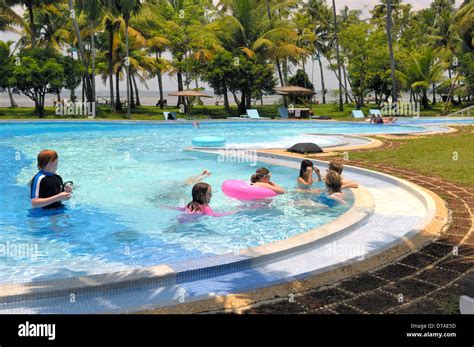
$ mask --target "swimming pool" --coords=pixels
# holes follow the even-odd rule
[[[183,151],[196,131],[191,125],[147,124],[59,123],[0,124],[0,168],[4,174],[0,187],[0,283],[7,283],[60,278],[137,268],[215,254],[226,253],[290,237],[330,222],[349,209],[353,201],[350,193],[347,205],[331,209],[318,206],[304,193],[294,192],[278,197],[267,203],[242,203],[225,197],[220,190],[221,183],[228,178],[248,179],[256,168],[256,162],[222,162],[213,154]],[[76,190],[65,211],[39,212],[30,209],[28,182],[35,173],[36,154],[43,148],[53,148],[60,153],[60,166],[58,172],[64,179],[74,181]],[[184,218],[181,213],[170,208],[189,202],[191,186],[184,183],[185,179],[200,172],[204,167],[213,172],[207,182],[213,186],[214,192],[211,204],[216,211],[241,211],[234,215],[218,218],[206,217]],[[284,167],[266,165],[273,173],[273,179],[289,190],[294,189],[297,171]],[[217,131],[217,124],[210,124],[213,132]]]
[[[0,168],[4,174],[0,189],[0,283],[22,282],[51,279],[145,267],[162,263],[231,252],[294,236],[332,221],[349,209],[353,201],[350,195],[348,205],[330,209],[315,205],[306,194],[295,192],[276,198],[270,203],[241,203],[224,196],[220,190],[221,183],[228,178],[248,179],[259,164],[252,162],[221,162],[216,155],[185,151],[194,136],[217,135],[226,138],[228,145],[243,148],[266,148],[278,145],[290,145],[301,140],[312,140],[306,133],[327,134],[342,134],[404,132],[419,132],[426,128],[409,125],[390,125],[376,126],[362,123],[268,122],[202,122],[201,127],[196,129],[189,123],[89,122],[12,122],[0,123]],[[39,214],[30,209],[28,180],[36,173],[35,160],[38,151],[45,148],[56,149],[60,155],[60,166],[58,172],[66,180],[74,180],[76,191],[65,211]],[[212,205],[217,212],[239,210],[237,214],[221,218],[201,217],[190,220],[182,219],[180,213],[170,208],[185,204],[190,200],[190,186],[184,184],[185,179],[200,172],[205,167],[214,173],[207,181],[214,187]],[[285,167],[264,165],[271,169],[274,180],[289,190],[295,189],[296,171]],[[27,251],[22,255],[20,249]]]

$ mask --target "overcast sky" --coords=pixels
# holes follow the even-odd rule
[[[339,9],[347,5],[351,9],[357,9],[362,10],[362,18],[369,17],[369,10],[373,8],[374,5],[380,3],[380,0],[336,0],[336,7]],[[412,5],[414,10],[418,10],[427,7],[431,4],[432,0],[405,0],[404,3],[408,3]],[[331,89],[337,89],[337,82],[332,71],[325,70],[326,84],[326,88]],[[163,80],[165,90],[177,90],[177,82],[175,78],[167,76],[165,76]],[[15,41],[18,39],[18,35],[8,33],[0,32],[0,40],[6,41],[7,40],[11,40]],[[314,79],[316,92],[320,90],[319,68],[315,65],[314,72]],[[158,90],[158,84],[156,79],[148,82],[147,84],[150,90]],[[107,90],[107,88],[98,77],[96,81],[97,90]],[[311,62],[308,62],[307,71],[310,78],[312,74],[311,66]],[[15,7],[15,9],[18,13],[22,13],[23,9],[20,7]],[[142,85],[138,87],[141,90],[146,90],[146,86]],[[456,0],[456,5],[459,6],[462,0]],[[332,0],[326,0],[330,4]]]

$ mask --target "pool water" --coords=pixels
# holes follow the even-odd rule
[[[244,141],[274,140],[281,136],[298,135],[301,130],[299,125],[288,131],[287,126],[269,130],[266,124],[206,123],[196,130],[191,124],[47,123],[16,123],[0,124],[0,168],[4,175],[0,183],[0,283],[8,283],[59,278],[136,268],[214,254],[226,253],[290,237],[332,221],[349,209],[353,202],[352,194],[347,193],[348,204],[331,209],[314,203],[310,194],[296,191],[297,170],[283,167],[264,165],[272,170],[272,179],[286,188],[290,193],[265,202],[239,202],[223,195],[219,187],[225,179],[248,179],[258,166],[255,162],[228,162],[219,160],[216,155],[183,150],[197,134],[217,134],[235,142]],[[45,212],[30,209],[28,182],[36,172],[36,154],[46,148],[57,150],[60,156],[58,174],[75,184],[74,195],[64,210]],[[182,213],[172,208],[186,204],[191,198],[191,185],[185,185],[186,178],[199,173],[204,167],[213,173],[206,181],[213,186],[212,208],[217,212],[240,211],[235,214],[219,218],[203,216],[184,218]],[[304,126],[310,128],[313,133],[316,127]],[[316,187],[323,188],[321,182]]]

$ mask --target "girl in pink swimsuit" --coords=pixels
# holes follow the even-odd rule
[[[185,214],[198,214],[217,217],[226,216],[236,212],[218,213],[214,212],[209,205],[212,195],[212,189],[211,185],[203,182],[199,182],[194,185],[192,189],[192,201],[188,203],[184,210]]]

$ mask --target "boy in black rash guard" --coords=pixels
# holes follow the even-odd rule
[[[64,189],[62,178],[56,174],[59,160],[57,152],[50,150],[43,150],[38,155],[37,159],[39,172],[34,176],[30,183],[31,187],[31,203],[33,207],[38,208],[52,209],[62,207],[62,202],[70,199],[72,195],[72,187],[67,187]]]

